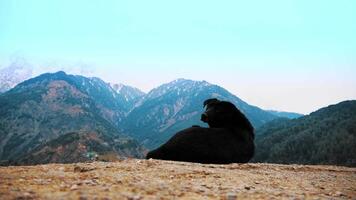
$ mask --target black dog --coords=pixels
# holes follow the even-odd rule
[[[226,164],[231,163],[246,163],[253,157],[254,151],[254,131],[252,126],[248,119],[231,103],[226,101],[221,101],[217,99],[209,99],[204,102],[206,110],[201,117],[201,121],[208,123],[209,128],[205,128],[196,126],[180,131],[167,142],[157,149],[152,151],[147,154],[146,158],[181,161],[204,163]]]

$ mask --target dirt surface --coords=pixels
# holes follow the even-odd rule
[[[356,168],[328,166],[284,165],[268,164],[246,164],[212,165],[165,161],[128,159],[120,162],[102,162],[71,164],[54,164],[31,166],[0,167],[0,199],[127,199],[133,200],[146,199],[226,199],[230,200],[237,199],[356,199]]]

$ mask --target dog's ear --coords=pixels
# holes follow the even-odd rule
[[[204,106],[202,107],[206,107],[208,104],[220,102],[217,98],[213,98],[205,100],[203,104]]]

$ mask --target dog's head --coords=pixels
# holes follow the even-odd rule
[[[205,112],[202,114],[201,119],[204,122],[209,124],[209,127],[214,128],[227,128],[238,127],[246,129],[253,132],[253,128],[249,121],[241,111],[237,109],[235,105],[227,101],[221,101],[215,98],[212,99],[208,99],[204,102]]]

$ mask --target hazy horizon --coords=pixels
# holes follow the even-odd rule
[[[168,1],[157,0],[144,2],[134,1],[115,1],[95,2],[62,0],[58,1],[33,0],[23,1],[2,0],[0,4],[0,68],[7,67],[10,63],[14,54],[22,56],[35,68],[34,73],[63,70],[67,72],[99,77],[108,82],[116,82],[136,87],[146,92],[155,87],[179,78],[202,80],[221,86],[248,103],[266,109],[301,113],[306,114],[328,105],[356,98],[356,12],[356,2],[350,0],[330,1],[283,0],[263,1],[233,1],[225,0],[217,2],[195,1]]]

